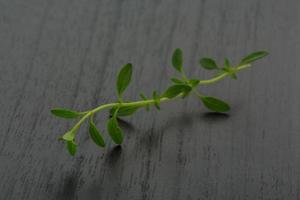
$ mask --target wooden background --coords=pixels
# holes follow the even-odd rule
[[[137,200],[151,199],[166,200],[248,200],[293,200],[300,199],[300,57],[300,0],[154,0],[148,1],[132,0],[0,0],[0,200],[41,200],[45,199],[66,200],[70,199]],[[130,61],[134,66],[134,75],[132,83],[125,97],[131,100],[138,99],[139,92],[144,92],[149,96],[154,88],[162,92],[169,84],[168,78],[176,74],[169,64],[172,52],[177,46],[184,50],[186,71],[189,76],[207,78],[214,75],[199,68],[198,59],[203,56],[215,57],[220,63],[227,56],[237,63],[241,57],[255,50],[267,49],[271,54],[266,59],[256,62],[252,69],[239,73],[237,81],[227,79],[215,85],[202,87],[203,93],[221,98],[231,103],[232,109],[228,115],[217,115],[209,113],[195,97],[164,104],[160,112],[153,109],[149,114],[142,110],[122,124],[126,137],[122,147],[116,147],[106,135],[107,149],[100,149],[90,141],[85,125],[80,131],[77,138],[79,145],[77,157],[69,156],[63,144],[56,140],[75,122],[62,120],[52,116],[49,111],[52,107],[65,107],[80,110],[89,109],[99,104],[115,101],[115,77],[121,66]],[[104,132],[107,112],[97,116],[97,124]]]

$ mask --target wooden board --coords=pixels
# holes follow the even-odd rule
[[[225,200],[284,199],[293,200],[300,199],[300,91],[300,57],[300,0],[277,1],[271,0],[184,0],[154,0],[150,1],[100,0],[0,0],[0,196],[1,200],[85,199],[110,200],[115,199],[196,200],[216,199]],[[185,67],[188,76],[206,79],[214,74],[201,69],[198,65],[199,58],[205,56],[214,57],[219,63],[223,63],[223,57],[229,57],[236,64],[241,57],[253,51],[264,49],[270,51],[270,56],[254,64],[252,69],[239,73],[237,81],[227,79],[215,85],[200,88],[203,93],[221,98],[231,103],[232,109],[228,115],[210,114],[195,97],[164,104],[160,112],[153,109],[150,113],[142,110],[122,124],[126,138],[122,147],[116,147],[105,134],[108,145],[107,149],[100,149],[89,140],[86,125],[80,129],[77,139],[79,144],[77,157],[69,156],[63,144],[56,140],[76,122],[56,119],[48,111],[54,107],[64,107],[79,110],[90,109],[100,104],[115,101],[115,77],[121,66],[129,62],[134,64],[133,82],[126,94],[126,100],[136,100],[140,92],[150,95],[153,90],[163,91],[169,84],[169,78],[177,74],[171,67],[171,52],[178,47],[184,49]],[[107,112],[96,116],[98,127],[106,133]]]

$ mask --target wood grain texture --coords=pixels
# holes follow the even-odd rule
[[[62,199],[145,200],[151,199],[164,200],[247,200],[300,199],[300,95],[299,91],[300,59],[300,0],[294,0],[226,0],[154,0],[150,1],[130,0],[0,0],[0,186],[0,200]],[[70,157],[66,152],[64,145],[56,140],[74,123],[57,119],[50,115],[49,108],[62,107],[84,110],[106,102],[115,101],[115,78],[117,72],[123,64],[130,62],[135,66],[133,82],[126,94],[127,99],[137,99],[140,91],[150,95],[153,89],[163,91],[169,84],[167,78],[176,74],[170,66],[171,53],[175,47],[182,47],[185,55],[185,67],[189,76],[208,78],[213,75],[198,68],[197,63],[201,56],[215,57],[220,63],[225,56],[237,60],[253,50],[267,49],[270,53],[269,57],[256,63],[252,69],[239,74],[237,82],[229,79],[215,85],[202,88],[204,93],[220,97],[231,103],[232,109],[229,115],[215,115],[207,112],[195,97],[162,105],[162,111],[139,112],[122,125],[126,136],[122,147],[115,147],[106,135],[107,149],[100,149],[90,141],[85,125],[78,134],[79,150],[77,157]],[[97,124],[104,131],[107,114],[97,115]]]

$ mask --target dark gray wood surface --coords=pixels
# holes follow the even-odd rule
[[[294,0],[175,0],[153,0],[149,1],[133,0],[0,0],[0,200],[82,199],[125,200],[157,199],[162,200],[204,200],[208,199],[219,200],[293,200],[300,199],[300,57],[300,0]],[[196,61],[202,56],[215,57],[220,63],[225,56],[237,61],[244,55],[255,50],[266,49],[271,53],[266,59],[257,62],[252,69],[240,73],[237,81],[227,79],[218,84],[201,88],[205,94],[219,97],[231,103],[232,109],[228,115],[217,115],[209,113],[195,97],[164,104],[160,112],[153,110],[149,113],[142,110],[128,120],[123,126],[126,137],[122,147],[117,147],[106,137],[108,144],[107,149],[100,149],[89,140],[85,125],[78,133],[79,148],[76,157],[69,156],[63,144],[56,140],[74,123],[52,117],[48,109],[55,107],[65,107],[80,110],[89,109],[99,104],[115,101],[115,75],[123,64],[130,62],[134,64],[134,79],[125,97],[132,100],[137,99],[140,92],[145,92],[148,96],[154,88],[162,92],[168,85],[168,78],[176,74],[169,64],[172,52],[175,47],[183,48],[185,55],[185,68],[189,76],[208,78],[213,75],[200,69]],[[97,124],[104,132],[107,113],[97,115]]]

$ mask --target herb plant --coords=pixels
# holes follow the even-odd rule
[[[89,135],[93,142],[100,147],[105,147],[105,142],[103,138],[103,133],[99,131],[95,124],[94,119],[95,114],[108,108],[109,110],[110,117],[107,122],[107,131],[113,142],[119,145],[122,144],[124,136],[120,127],[118,124],[118,118],[128,116],[133,114],[138,110],[144,107],[148,112],[151,106],[153,106],[160,111],[160,104],[163,103],[180,98],[182,99],[191,94],[195,94],[202,102],[205,107],[214,112],[227,112],[230,110],[230,106],[224,101],[214,97],[204,95],[197,90],[199,86],[207,85],[215,83],[227,77],[228,76],[234,79],[237,79],[237,72],[245,69],[251,67],[251,63],[268,55],[267,51],[261,51],[255,52],[243,58],[238,65],[233,66],[227,58],[224,61],[224,65],[218,65],[212,58],[203,58],[199,60],[200,66],[207,70],[213,70],[217,72],[213,78],[207,80],[191,79],[187,77],[183,69],[183,54],[181,49],[176,49],[173,54],[171,63],[180,76],[171,78],[172,85],[169,87],[161,94],[154,90],[151,97],[147,98],[144,94],[140,94],[141,100],[129,102],[130,101],[124,101],[122,96],[126,89],[130,83],[132,75],[132,64],[128,63],[121,69],[117,78],[116,87],[118,102],[105,104],[84,112],[78,112],[67,109],[57,108],[51,110],[51,113],[58,117],[69,119],[79,119],[75,125],[60,138],[65,142],[69,152],[73,157],[76,153],[77,145],[75,141],[76,135],[80,127],[85,121],[89,121]]]

